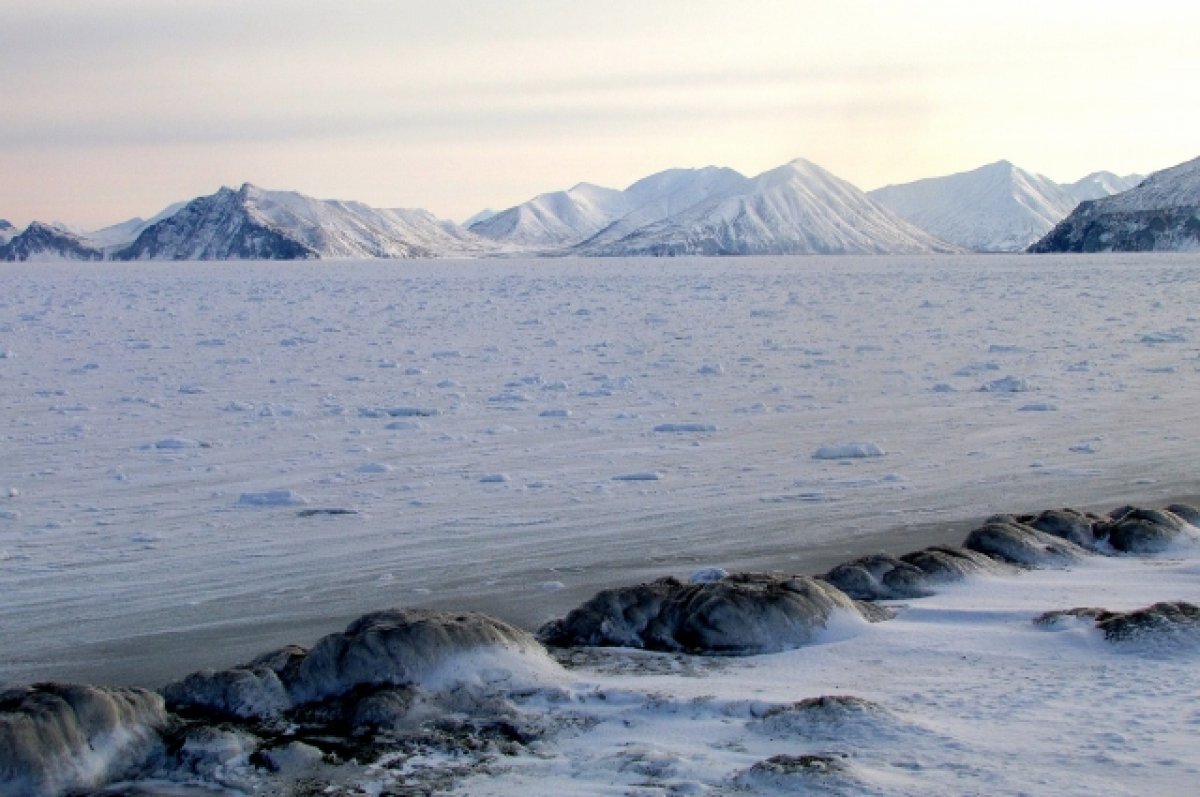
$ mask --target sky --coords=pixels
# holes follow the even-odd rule
[[[675,167],[729,166],[750,176],[803,156],[864,189],[967,170],[1001,159],[1065,183],[1097,170],[1145,173],[1200,156],[1200,3],[1176,1],[1034,0],[913,1],[703,0],[435,0],[3,0],[0,4],[0,217],[21,225],[35,219],[95,229],[243,182],[384,207],[422,207],[457,222],[486,207],[500,209],[584,181],[621,189],[647,174]]]

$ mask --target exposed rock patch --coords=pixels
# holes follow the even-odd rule
[[[359,690],[383,687],[419,687],[434,690],[464,682],[484,687],[489,684],[512,681],[534,684],[554,666],[539,643],[527,632],[485,615],[412,609],[391,609],[362,616],[342,632],[322,637],[310,651],[294,645],[268,653],[243,666],[220,672],[201,671],[162,689],[171,709],[223,718],[275,719],[297,707],[335,699]]]
[[[1063,567],[1081,560],[1087,552],[1074,543],[1020,523],[1014,516],[998,515],[990,518],[979,528],[970,533],[964,543],[964,547],[1003,561],[1027,567]]]
[[[716,582],[687,584],[671,578],[629,587],[604,590],[566,616],[543,627],[538,635],[549,645],[625,646],[645,649],[723,655],[747,655],[784,650],[812,642],[837,611],[873,621],[891,616],[879,607],[855,602],[834,586],[809,577],[738,573]]]
[[[0,693],[0,796],[47,797],[65,792],[91,790],[139,766],[159,742],[158,734],[169,721],[160,696],[142,689],[109,688],[55,683],[43,683]]]
[[[1160,602],[1148,607],[1128,612],[1113,612],[1101,608],[1085,607],[1048,612],[1034,619],[1034,624],[1054,628],[1073,618],[1091,620],[1108,641],[1118,642],[1137,640],[1144,637],[1169,638],[1190,637],[1193,642],[1200,642],[1200,607],[1186,602]]]
[[[1117,551],[1137,554],[1158,553],[1164,551],[1174,542],[1184,536],[1188,524],[1178,515],[1168,510],[1145,509],[1126,506],[1113,511],[1109,516],[1110,520],[1097,523],[1096,536],[1105,540]],[[1175,505],[1186,513],[1190,508],[1183,505]]]
[[[889,600],[921,597],[933,594],[927,585],[928,575],[915,565],[888,554],[881,553],[862,557],[837,566],[819,578],[837,587],[855,600]]]

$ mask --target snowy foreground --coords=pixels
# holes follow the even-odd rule
[[[937,541],[958,543],[984,515],[1068,505],[1107,510],[1127,502],[1156,506],[1199,493],[1193,429],[1200,428],[1200,261],[1188,256],[1001,257],[271,264],[46,264],[5,266],[0,307],[0,629],[0,687],[50,680],[157,687],[205,667],[227,668],[289,642],[308,644],[364,613],[392,606],[479,610],[527,630],[564,615],[599,589],[712,568],[816,574],[867,550],[901,553]],[[981,575],[914,601],[886,623],[835,616],[816,644],[794,651],[732,659],[610,649],[566,655],[566,668],[534,651],[530,686],[507,693],[513,729],[469,748],[384,760],[382,769],[337,769],[345,789],[397,782],[425,766],[420,782],[473,793],[790,793],[816,787],[849,793],[1186,793],[1195,776],[1194,646],[1113,645],[1083,620],[1037,629],[1035,614],[1086,605],[1125,611],[1168,600],[1200,601],[1200,558],[1184,544],[1152,556],[1090,557],[1063,570]],[[196,755],[195,780],[260,792],[274,787],[238,741],[218,738]],[[818,711],[787,705],[832,693],[869,701],[816,703]],[[296,772],[308,753],[297,747],[282,770]],[[506,669],[467,668],[485,683]]]

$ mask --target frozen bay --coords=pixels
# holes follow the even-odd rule
[[[156,684],[201,666],[227,666],[280,643],[309,640],[368,610],[394,605],[482,609],[532,628],[601,588],[701,567],[814,569],[813,550],[840,556],[907,526],[932,531],[994,512],[1155,500],[1200,493],[1192,466],[1200,411],[1200,261],[1194,256],[829,258],[6,265],[0,299],[0,629],[0,684],[47,678]]]

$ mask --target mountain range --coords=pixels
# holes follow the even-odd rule
[[[808,160],[798,159],[750,178],[728,168],[673,169],[648,176],[621,190],[583,183],[567,190],[547,193],[504,211],[483,211],[461,226],[419,209],[375,209],[358,202],[316,199],[294,192],[264,190],[249,183],[173,205],[149,220],[135,219],[92,232],[36,222],[20,232],[0,220],[0,260],[344,259],[507,256],[629,256],[938,253],[969,251],[1022,251],[1041,240],[1082,202],[1084,208],[1130,191],[1141,179],[1099,171],[1073,184],[1059,184],[1002,161],[967,172],[882,188],[867,194]],[[1193,185],[1186,169],[1171,183]],[[1172,247],[1187,235],[1154,239]],[[1140,201],[1142,205],[1163,195],[1161,191]]]

